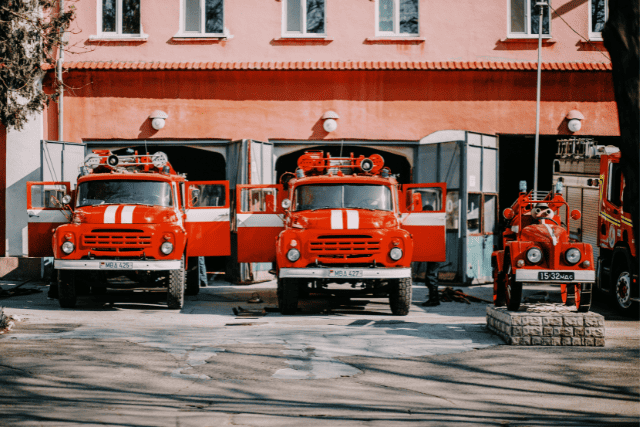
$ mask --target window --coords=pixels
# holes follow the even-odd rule
[[[224,4],[223,0],[183,0],[182,11],[182,24],[181,33],[191,36],[224,35]]]
[[[602,32],[604,25],[608,18],[608,0],[589,0],[589,38],[592,40],[602,40]]]
[[[539,19],[540,17],[538,8],[536,4],[539,0],[508,0],[509,8],[509,37],[516,38],[534,38],[538,36],[539,28]],[[542,34],[548,38],[550,33],[549,7],[544,7]]]
[[[418,6],[419,0],[377,0],[376,11],[376,35],[383,36],[417,36],[419,33],[418,16]]]
[[[296,188],[295,192],[294,211],[329,209],[359,209],[393,211],[393,206],[390,188],[380,185],[362,185],[336,184],[334,185],[304,185]]]
[[[325,0],[285,0],[283,3],[283,35],[291,37],[317,37],[326,35],[325,22]]]
[[[615,163],[611,163],[609,167],[609,178],[607,193],[607,200],[612,204],[618,207],[622,205],[622,198],[621,200],[623,182],[622,169],[619,164]]]
[[[99,17],[99,29],[102,36],[130,36],[139,37],[142,35],[141,26],[140,0],[99,0],[99,7],[98,11]]]

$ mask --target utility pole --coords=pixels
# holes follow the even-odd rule
[[[538,188],[538,168],[539,146],[540,111],[541,85],[541,59],[542,37],[543,20],[544,12],[544,7],[549,5],[545,0],[541,0],[536,3],[539,11],[538,34],[538,52],[537,75],[537,86],[536,109],[536,120],[535,143],[534,166],[534,186],[533,184],[534,197],[536,197]]]

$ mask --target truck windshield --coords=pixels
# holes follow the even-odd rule
[[[392,211],[392,205],[391,192],[388,187],[381,185],[333,184],[335,185],[306,185],[295,188],[295,211],[322,209],[339,208],[366,209],[375,210]]]
[[[82,183],[78,186],[78,207],[85,206],[107,204],[137,204],[161,206],[173,206],[171,186],[168,182],[132,180],[102,180],[100,181],[90,181]]]

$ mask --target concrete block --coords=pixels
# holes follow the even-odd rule
[[[523,335],[526,336],[541,336],[542,334],[542,326],[523,326]]]
[[[586,327],[585,330],[585,336],[592,337],[604,337],[604,328],[600,327]]]
[[[542,318],[542,326],[562,326],[563,322],[562,317],[558,316],[546,316]]]
[[[554,346],[558,346],[562,345],[562,341],[561,337],[559,337],[553,336],[555,337],[551,337],[551,345]]]
[[[604,327],[604,317],[598,314],[594,313],[586,313],[584,317],[584,326],[587,327]]]
[[[605,339],[603,338],[595,338],[595,346],[604,346],[605,344]]]
[[[580,326],[576,327],[574,327],[574,336],[579,336],[581,337],[585,335],[584,327]]]
[[[532,326],[542,326],[542,320],[541,316],[527,316],[522,319],[523,325]]]
[[[517,326],[522,326],[522,317],[520,316],[513,316],[511,320],[512,321],[512,325]]]
[[[543,337],[539,336],[532,336],[531,339],[531,345],[543,345]]]
[[[568,337],[573,336],[573,328],[569,327],[553,327],[553,336]]]
[[[566,346],[571,346],[572,344],[572,337],[562,337],[561,340],[561,345]]]
[[[552,336],[553,334],[553,327],[551,326],[543,326],[542,329],[542,335],[545,336]]]
[[[512,326],[511,329],[511,335],[514,336],[522,336],[523,334],[523,327],[521,326]]]
[[[523,336],[521,339],[521,345],[531,345],[531,337],[529,336]]]
[[[583,341],[582,343],[583,338],[579,337],[572,337],[571,340],[571,345],[575,346],[579,346],[583,345]]]
[[[547,336],[543,336],[545,337],[542,337],[542,345],[548,346],[552,345],[552,338]]]
[[[574,327],[579,326],[583,326],[583,316],[579,315],[567,315],[563,316],[563,322],[564,326],[569,326]]]
[[[511,337],[510,339],[510,343],[513,345],[522,345],[521,341],[522,339],[522,337]]]
[[[595,338],[591,337],[587,337],[583,338],[584,342],[583,340],[585,346],[594,346],[595,344]]]

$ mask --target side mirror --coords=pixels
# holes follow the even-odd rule
[[[286,198],[287,199],[283,199],[281,203],[282,208],[285,209],[285,210],[290,208],[291,207],[291,203],[290,199]]]
[[[510,220],[514,218],[515,214],[515,213],[511,208],[507,208],[503,211],[503,215],[505,219]]]
[[[572,220],[579,220],[581,217],[581,213],[579,210],[575,209],[576,210],[572,210],[570,215]]]

